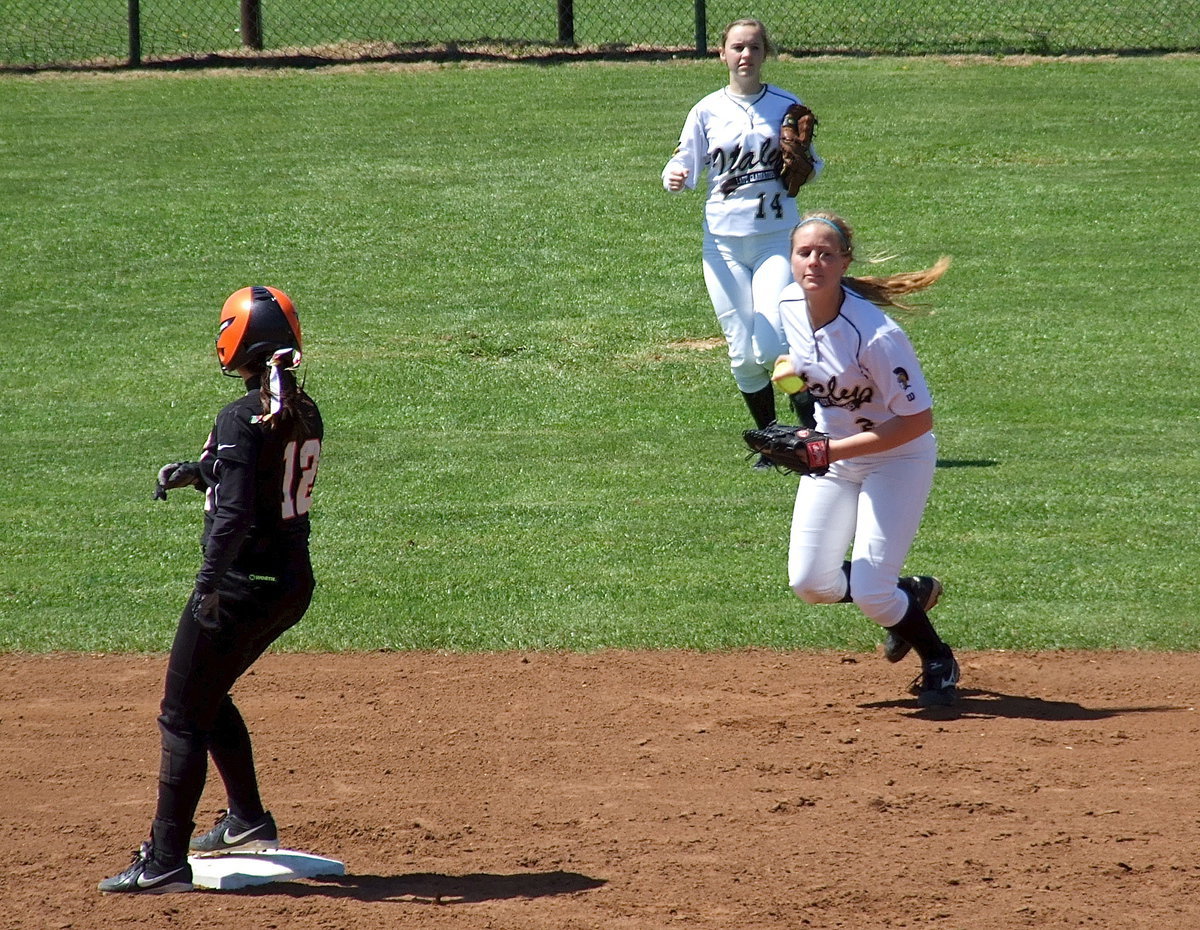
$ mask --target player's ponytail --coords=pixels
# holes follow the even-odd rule
[[[845,286],[877,306],[913,310],[918,308],[900,301],[898,297],[920,290],[933,284],[943,275],[950,265],[951,261],[950,256],[942,256],[933,266],[919,271],[898,273],[883,277],[871,276],[843,277]]]
[[[305,399],[301,385],[297,381],[295,372],[302,360],[302,352],[298,349],[289,347],[277,350],[265,360],[265,369],[260,388],[262,410],[260,421],[272,428],[304,429],[306,420],[300,413],[300,408]]]
[[[886,276],[843,276],[842,284],[865,299],[882,308],[891,307],[908,310],[917,309],[911,305],[902,302],[897,298],[932,285],[944,274],[951,262],[950,256],[942,256],[933,266],[919,271],[898,273]],[[846,220],[831,212],[815,211],[806,214],[795,228],[797,230],[811,222],[818,222],[831,228],[839,235],[845,256],[854,259],[853,230]],[[888,261],[892,256],[884,256],[868,260],[868,264]]]

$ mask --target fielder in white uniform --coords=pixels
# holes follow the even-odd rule
[[[779,130],[786,109],[799,98],[760,80],[763,63],[771,49],[765,26],[757,20],[738,20],[724,29],[720,57],[729,69],[729,84],[699,101],[687,116],[677,148],[662,172],[663,186],[670,192],[696,188],[702,173],[708,172],[703,229],[703,273],[710,298],[727,342],[732,374],[758,427],[776,420],[774,391],[770,379],[773,362],[786,349],[778,318],[778,295],[792,280],[788,257],[788,236],[798,219],[797,207],[779,178],[781,162]],[[824,164],[812,151],[815,177]]]
[[[945,257],[929,270],[883,277],[846,278],[853,257],[852,230],[844,220],[832,213],[811,213],[799,222],[791,236],[791,266],[795,281],[780,294],[780,314],[789,349],[776,371],[776,379],[798,374],[815,400],[817,429],[830,435],[828,473],[801,478],[794,507],[789,550],[789,582],[796,595],[813,605],[852,601],[869,618],[888,630],[885,655],[897,662],[913,647],[922,658],[922,675],[916,687],[922,707],[952,703],[960,671],[951,650],[939,637],[926,614],[941,596],[942,584],[930,575],[899,578],[930,493],[936,462],[932,399],[910,339],[880,307],[903,306],[895,298],[934,283],[950,263]]]

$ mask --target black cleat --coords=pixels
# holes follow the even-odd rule
[[[103,893],[126,893],[155,894],[192,891],[194,887],[191,867],[186,860],[174,866],[163,867],[152,859],[150,843],[146,842],[133,855],[131,865],[120,874],[104,880],[98,884],[98,890]]]
[[[189,846],[190,853],[200,856],[216,856],[228,853],[264,851],[278,848],[278,830],[270,812],[265,812],[256,820],[246,821],[228,811],[222,811],[214,827],[207,833],[191,839]]]
[[[959,665],[948,647],[942,657],[923,663],[922,673],[914,682],[911,690],[917,695],[919,705],[923,708],[927,708],[952,705],[957,697],[956,687],[960,679]]]

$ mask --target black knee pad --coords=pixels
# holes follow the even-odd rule
[[[161,735],[161,755],[159,780],[165,784],[178,785],[193,777],[198,768],[201,773],[205,770],[207,762],[207,736],[181,727],[163,715],[158,721]]]

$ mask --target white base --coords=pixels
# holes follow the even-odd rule
[[[280,849],[267,852],[250,852],[208,857],[190,856],[188,860],[192,868],[194,885],[201,888],[224,890],[283,881],[345,874],[345,865],[339,861],[296,851]]]

